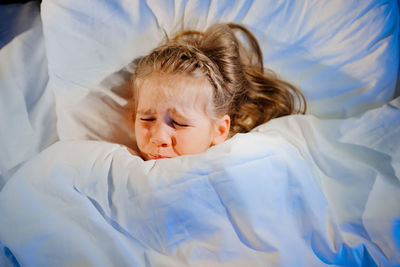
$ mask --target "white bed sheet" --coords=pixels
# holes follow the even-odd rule
[[[155,266],[218,265],[222,264],[290,266],[351,265],[391,266],[400,264],[400,212],[399,208],[400,146],[399,98],[392,100],[398,75],[399,47],[399,18],[397,1],[239,1],[232,5],[230,1],[90,1],[43,1],[42,14],[44,38],[37,4],[20,5],[20,14],[32,14],[32,27],[23,27],[0,51],[0,122],[8,128],[0,131],[1,167],[0,192],[0,265],[45,266],[110,266]],[[132,59],[145,53],[159,42],[163,32],[171,29],[183,16],[188,24],[201,28],[215,21],[232,21],[244,23],[257,34],[264,51],[266,64],[305,92],[310,105],[309,115],[285,117],[271,121],[248,134],[241,134],[203,154],[146,162],[130,154],[124,145],[134,148],[135,144],[130,117],[130,94],[124,86]],[[59,135],[61,141],[39,154],[44,149],[56,141]]]
[[[31,2],[24,5],[20,4],[0,6],[2,29],[1,33],[0,66],[0,121],[2,126],[0,132],[0,189],[19,166],[23,162],[35,155],[57,140],[55,103],[53,92],[47,88],[48,76],[46,55],[38,2]]]
[[[97,0],[91,1],[54,0],[42,2],[42,15],[49,69],[49,85],[55,93],[57,105],[57,127],[60,140],[105,140],[134,147],[129,99],[130,95],[103,85],[103,80],[114,81],[115,86],[123,84],[122,77],[114,73],[125,67],[134,59],[147,53],[158,45],[166,33],[179,29],[181,20],[187,28],[203,29],[212,23],[232,21],[243,24],[251,29],[259,39],[264,55],[265,66],[275,70],[281,77],[299,87],[305,93],[308,103],[308,113],[323,118],[346,118],[382,105],[393,98],[398,72],[399,52],[398,48],[399,14],[397,1],[347,1],[315,0],[293,1],[244,1],[204,1],[200,0],[186,1],[119,0],[111,2]]]
[[[224,264],[231,266],[321,266],[327,264],[350,266],[393,266],[400,263],[400,182],[399,178],[400,139],[392,136],[400,136],[400,98],[391,103],[358,117],[341,120],[322,120],[312,116],[290,116],[274,120],[247,134],[238,135],[202,154],[169,159],[145,162],[120,145],[95,141],[61,141],[24,165],[6,185],[0,195],[0,239],[8,252],[23,266],[218,266]]]

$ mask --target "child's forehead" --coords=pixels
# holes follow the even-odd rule
[[[139,102],[143,98],[149,98],[158,101],[179,102],[204,104],[204,102],[209,102],[212,94],[212,89],[211,85],[206,77],[195,77],[185,74],[167,74],[153,73],[144,79],[139,89]]]

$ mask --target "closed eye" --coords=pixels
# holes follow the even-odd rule
[[[140,118],[141,121],[148,121],[148,122],[156,120],[153,118]]]
[[[189,127],[189,125],[181,123],[175,122],[177,121],[172,121],[173,124],[180,127]]]

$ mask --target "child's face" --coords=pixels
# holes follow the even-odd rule
[[[135,118],[135,133],[138,147],[142,153],[145,160],[176,157],[176,156],[199,153],[205,151],[211,146],[221,142],[226,139],[227,133],[221,136],[221,126],[212,121],[206,113],[206,109],[209,104],[211,86],[206,78],[196,78],[185,75],[152,74],[144,80],[138,90],[138,101],[137,112]],[[229,133],[229,116],[224,116],[227,130]]]

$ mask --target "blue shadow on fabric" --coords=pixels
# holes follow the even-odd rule
[[[399,219],[394,222],[393,233],[393,237],[398,248],[400,251],[400,219]]]
[[[20,267],[20,264],[18,262],[16,258],[9,248],[5,246],[3,250],[6,260],[7,258],[9,262],[12,266],[16,267]]]
[[[22,33],[30,29],[30,28],[34,23],[36,19],[40,19],[35,14],[39,13],[39,8],[40,2],[31,2],[24,4],[0,5],[0,15],[1,13],[0,22],[0,49],[6,45],[10,42],[17,36]]]

